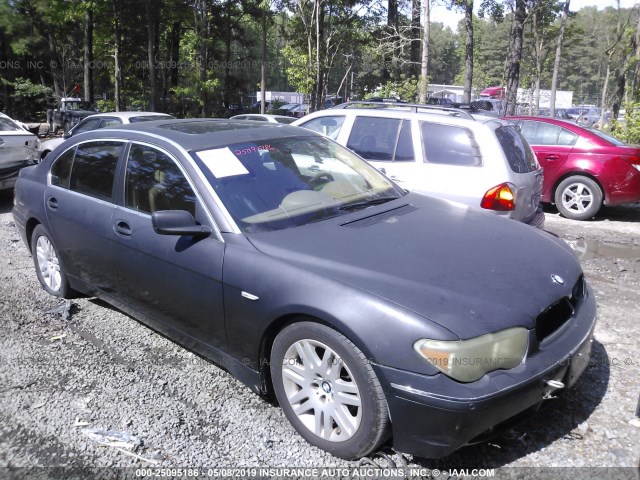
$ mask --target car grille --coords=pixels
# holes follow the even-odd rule
[[[556,331],[571,318],[579,307],[581,301],[584,297],[586,288],[583,274],[578,279],[572,290],[571,297],[564,297],[544,310],[536,319],[536,339],[540,342],[551,335]]]

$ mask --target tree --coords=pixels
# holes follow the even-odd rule
[[[84,77],[83,81],[84,85],[84,100],[88,102],[93,102],[94,93],[93,72],[93,32],[94,28],[92,3],[88,3],[86,8],[84,22],[84,63],[83,68]]]
[[[147,55],[149,90],[149,107],[151,111],[156,111],[158,94],[157,87],[157,77],[156,68],[158,44],[158,33],[159,25],[157,13],[159,8],[163,8],[161,4],[158,0],[144,0],[146,18],[147,34]]]
[[[464,90],[464,102],[468,103],[471,101],[473,82],[473,62],[474,46],[473,23],[473,0],[451,0],[450,7],[461,9],[464,14],[464,22],[466,35],[465,40],[465,67]]]
[[[560,28],[557,40],[557,44],[554,63],[552,80],[550,98],[550,116],[555,117],[555,112],[556,94],[558,82],[558,75],[560,67],[564,38],[569,11],[570,0],[565,0],[563,9]]]
[[[422,36],[422,40],[421,44],[422,48],[421,63],[421,69],[419,89],[419,103],[426,103],[427,98],[428,76],[429,52],[430,30],[430,0],[422,0],[422,15],[423,19]]]
[[[512,27],[511,40],[511,47],[509,51],[507,75],[506,94],[507,99],[506,115],[513,115],[516,113],[517,99],[517,91],[519,86],[521,61],[522,57],[524,24],[526,19],[526,7],[525,0],[515,0],[515,7]]]
[[[530,22],[533,43],[534,65],[534,73],[533,77],[534,91],[533,99],[535,103],[531,106],[534,114],[537,115],[539,111],[540,101],[540,88],[543,65],[546,56],[549,52],[546,47],[550,44],[551,39],[556,33],[553,27],[553,23],[557,15],[559,6],[556,0],[532,0],[530,12],[531,24]]]

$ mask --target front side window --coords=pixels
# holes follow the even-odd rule
[[[443,164],[461,166],[479,166],[482,162],[481,154],[472,133],[467,128],[428,122],[421,122],[421,132],[424,151],[425,161],[429,163]]]
[[[77,146],[70,177],[69,188],[74,191],[96,198],[107,201],[111,200],[116,168],[124,147],[123,142],[105,141],[96,141],[81,144]]]
[[[150,214],[160,210],[186,210],[195,216],[196,195],[187,179],[174,160],[166,154],[152,147],[133,143],[130,150],[127,163],[125,186],[125,206],[136,211]]]
[[[337,138],[346,116],[324,116],[308,121],[300,126],[327,136],[335,140]]]
[[[405,194],[371,166],[348,150],[323,137],[288,137],[259,142],[250,142],[195,152],[193,158],[241,230],[247,233],[277,230],[304,225],[398,198]]]

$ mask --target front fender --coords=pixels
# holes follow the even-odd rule
[[[457,340],[457,336],[443,327],[384,299],[353,287],[288,264],[258,251],[241,235],[235,235],[235,241],[227,241],[223,271],[225,314],[228,348],[229,353],[254,369],[259,370],[261,345],[264,338],[275,326],[282,327],[282,319],[311,318],[340,332],[360,348],[369,360],[378,364],[433,375],[437,371],[414,352],[413,344],[417,339],[426,337],[447,340]]]

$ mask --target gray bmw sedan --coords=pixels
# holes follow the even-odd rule
[[[103,129],[74,136],[49,154],[41,164],[21,170],[16,187],[14,214],[16,224],[33,257],[38,278],[46,292],[66,299],[78,294],[98,297],[229,371],[258,394],[277,399],[294,428],[309,442],[342,458],[362,458],[390,440],[399,451],[436,459],[498,431],[512,419],[535,411],[546,398],[574,385],[588,363],[596,314],[596,300],[571,249],[549,233],[456,204],[404,191],[356,155],[321,135],[292,126],[205,119],[201,120],[165,120]]]

